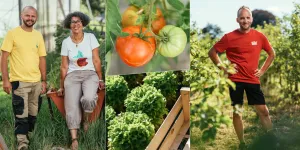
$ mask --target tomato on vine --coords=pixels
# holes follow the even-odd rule
[[[149,18],[150,17],[146,17],[147,19],[140,21],[138,21],[139,17],[141,16],[144,11],[144,9],[133,6],[129,6],[124,12],[122,15],[122,21],[121,19],[122,27],[124,28],[129,26],[142,25],[145,27],[147,27],[147,21]],[[155,34],[158,34],[159,30],[163,28],[166,24],[166,22],[162,12],[161,9],[157,8],[156,7],[156,11],[155,18],[154,16],[151,25],[152,29]]]
[[[117,37],[116,44],[116,49],[122,61],[126,64],[132,67],[139,67],[144,65],[149,62],[152,58],[155,52],[156,46],[155,38],[153,36],[150,32],[145,33],[146,29],[146,28],[138,26],[128,26],[130,27],[123,28],[122,31],[128,33],[129,33],[129,35],[125,37]]]
[[[166,26],[162,28],[159,32],[158,36],[160,36],[160,39],[158,40],[157,49],[160,54],[166,57],[175,57],[182,53],[185,48],[187,42],[187,38],[186,34],[181,28],[171,25],[166,25]]]

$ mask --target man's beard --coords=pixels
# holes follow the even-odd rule
[[[244,26],[240,25],[240,29],[244,31],[249,30],[251,27],[251,25],[250,25],[245,28]]]
[[[26,27],[32,27],[35,23],[35,21],[31,20],[30,20],[25,21],[24,19],[23,22],[24,23]],[[33,21],[31,22],[33,23],[29,25],[27,22],[28,21]]]

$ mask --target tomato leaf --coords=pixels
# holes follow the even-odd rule
[[[145,19],[145,15],[143,14],[141,15],[139,15],[137,20],[136,23],[137,24],[142,24],[143,23]]]
[[[109,71],[110,66],[111,62],[112,52],[110,51],[106,53],[105,57],[106,65],[106,69],[107,67],[105,74],[106,74],[106,76]]]
[[[129,4],[132,5],[133,5],[137,7],[141,7],[146,4],[146,0],[129,0]]]
[[[178,10],[182,10],[184,8],[184,4],[178,0],[167,0],[169,4],[173,7]]]

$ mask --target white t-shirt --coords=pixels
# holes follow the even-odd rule
[[[81,43],[75,44],[72,40],[70,36],[63,40],[62,44],[61,53],[62,56],[68,56],[69,60],[69,65],[67,74],[68,73],[69,73],[76,70],[91,70],[95,71],[95,68],[92,59],[92,50],[95,48],[99,47],[99,44],[94,34],[90,33],[84,33],[84,37]],[[76,46],[77,44],[77,48]]]

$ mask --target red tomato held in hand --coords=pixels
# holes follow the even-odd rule
[[[132,26],[124,28],[121,31],[131,34],[125,37],[118,37],[116,41],[116,49],[122,61],[126,64],[132,67],[139,67],[144,65],[150,61],[153,56],[155,52],[156,47],[155,38],[153,37],[149,37],[145,39],[140,38],[134,35],[136,32],[136,34],[140,33],[140,26]],[[144,36],[152,36],[151,32],[147,32]],[[146,28],[142,28],[142,33],[146,32]]]

